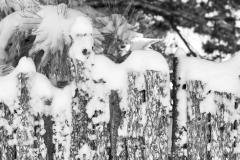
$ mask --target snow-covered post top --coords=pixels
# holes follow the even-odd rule
[[[165,128],[168,124],[167,120],[168,114],[170,97],[169,82],[169,70],[167,62],[161,54],[152,50],[134,50],[125,61],[120,64],[115,63],[104,55],[95,55],[93,66],[91,72],[91,76],[95,84],[94,91],[91,99],[87,106],[86,111],[89,117],[93,119],[93,123],[95,124],[106,122],[111,124],[111,156],[118,158],[119,155],[124,155],[128,152],[130,157],[138,153],[138,150],[134,151],[133,148],[138,143],[142,148],[143,142],[138,141],[136,137],[144,137],[145,141],[146,152],[147,153],[141,156],[148,157],[152,157],[158,159],[167,159],[167,136]],[[161,149],[154,151],[151,148],[153,144],[149,138],[151,137],[155,139],[154,145],[161,145]],[[158,132],[159,136],[153,135],[150,136],[146,133],[151,130],[153,133]],[[129,143],[126,147],[121,148],[117,148],[123,145],[124,147],[124,138]],[[99,110],[103,112],[99,116],[95,117],[95,112]],[[102,99],[105,94],[109,95],[109,100]],[[158,127],[149,124],[159,124]],[[158,114],[153,114],[150,110],[152,110]],[[145,98],[141,99],[141,94]],[[157,121],[152,122],[153,119]]]
[[[81,61],[84,62],[88,59],[89,55],[92,54],[93,54],[93,47],[94,43],[93,36],[93,27],[91,22],[89,19],[89,18],[82,16],[77,16],[70,30],[70,36],[72,37],[73,43],[70,49],[69,54],[70,57]]]
[[[231,60],[220,63],[218,63],[191,57],[186,57],[185,52],[181,49],[179,49],[176,54],[178,62],[176,74],[177,96],[176,104],[178,115],[172,118],[177,119],[178,130],[173,133],[179,136],[179,142],[175,139],[175,143],[180,143],[180,146],[186,151],[184,155],[191,159],[195,159],[197,157],[206,157],[210,156],[222,159],[224,156],[223,152],[229,157],[238,152],[239,140],[236,138],[232,138],[239,132],[235,124],[239,121],[239,108],[238,108],[240,92],[240,82],[239,84],[240,67],[239,63],[240,59],[240,55],[238,52]],[[220,146],[224,143],[224,147]],[[221,138],[223,135],[224,139]]]

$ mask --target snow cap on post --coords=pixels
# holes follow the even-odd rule
[[[77,16],[70,30],[70,36],[72,37],[73,43],[72,47],[70,49],[69,53],[70,57],[83,61],[83,62],[86,61],[91,53],[92,53],[92,49],[94,44],[93,33],[93,27],[91,22],[87,17],[83,16]]]
[[[184,49],[179,47],[175,53],[175,57],[184,56],[186,56],[186,53]]]

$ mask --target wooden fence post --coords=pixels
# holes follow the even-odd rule
[[[0,128],[0,160],[12,160],[16,159],[16,145],[10,144],[9,146],[9,140],[12,140],[13,138],[13,133],[8,133],[8,130],[2,126]],[[0,103],[0,122],[3,123],[8,123],[9,127],[10,125],[10,128],[13,122],[13,115],[9,109],[8,106],[3,103]]]
[[[76,94],[73,100],[72,111],[72,119],[73,131],[71,135],[71,158],[75,159],[75,158],[78,154],[79,149],[85,144],[87,144],[90,146],[91,150],[95,152],[95,154],[93,157],[94,160],[103,159],[109,159],[110,153],[110,145],[109,147],[110,141],[110,133],[109,124],[105,123],[95,124],[93,124],[92,119],[88,118],[88,114],[86,112],[86,106],[92,97],[85,91],[80,88],[82,87],[77,87],[76,93]],[[88,77],[83,73],[87,70],[86,69],[83,62],[77,61],[76,71],[76,82],[77,86],[82,83],[83,85],[89,80]],[[97,117],[100,113],[97,112],[99,111],[95,111],[94,117]],[[95,136],[97,137],[93,140],[90,139],[89,136]]]
[[[27,74],[20,73],[18,76],[19,94],[18,93],[19,105],[20,105],[16,110],[14,114],[14,120],[18,121],[18,124],[16,132],[16,136],[17,142],[16,146],[17,150],[17,159],[22,160],[29,159],[33,159],[34,155],[33,149],[34,135],[34,118],[32,114],[30,112],[30,107],[29,103],[30,97],[28,87],[28,78]]]
[[[232,123],[229,118],[233,116],[233,112],[231,112],[235,107],[235,103],[231,103],[232,100],[235,101],[234,95],[222,92],[214,92],[215,96],[215,102],[219,111],[220,112],[215,115],[211,115],[211,146],[210,150],[211,154],[211,158],[216,159],[234,159],[235,155],[233,151],[234,151],[234,144],[236,140],[235,138],[231,136],[234,130],[234,120]]]
[[[118,91],[113,91],[113,89],[110,93],[109,97],[109,101],[110,117],[109,130],[110,128],[110,142],[111,144],[109,149],[110,149],[109,155],[109,159],[114,160],[120,159],[117,155],[117,151],[119,146],[118,145],[118,129],[120,125],[122,117],[121,112],[120,105],[120,101],[121,101],[119,96]]]
[[[120,126],[122,129],[126,120],[127,122],[127,137],[119,137],[117,141],[117,159],[131,159],[129,160],[138,159],[151,159],[168,160],[168,141],[167,137],[168,117],[167,107],[160,101],[166,97],[165,88],[167,84],[167,75],[162,74],[161,72],[151,71],[147,71],[145,78],[145,90],[138,91],[136,85],[136,80],[140,74],[135,72],[130,72],[128,75],[128,107],[126,111],[121,111],[121,117],[121,121]]]
[[[178,82],[179,81],[178,72],[178,59],[179,58],[175,57],[173,59],[173,76],[172,81],[173,85],[172,98],[173,103],[172,112],[172,119],[173,123],[172,128],[172,138],[171,155],[171,159],[174,160],[182,160],[186,158],[184,155],[183,149],[188,149],[184,146],[181,146],[180,141],[181,141],[181,137],[184,131],[183,132],[183,128],[180,128],[178,124],[179,113],[178,110],[178,103],[179,101],[177,97],[177,93],[179,89],[180,85]]]
[[[186,83],[187,97],[187,101],[189,102],[190,106],[188,104],[187,115],[187,123],[188,137],[187,150],[187,154],[189,159],[209,159],[209,151],[208,153],[207,148],[209,141],[210,136],[209,125],[209,121],[210,115],[207,113],[201,113],[200,110],[200,104],[204,99],[205,98],[203,94],[205,88],[205,84],[204,83],[203,85],[201,81],[190,81]]]
[[[236,136],[235,139],[232,135],[235,129],[236,130],[235,121],[230,118],[234,115],[233,111],[236,104],[232,102],[236,99],[232,94],[221,92],[215,92],[210,90],[206,92],[205,89],[206,84],[203,84],[201,81],[193,80],[187,82],[187,88],[186,86],[188,106],[187,117],[187,125],[188,135],[187,154],[189,159],[218,159],[223,160],[227,159],[236,160],[237,155],[234,152],[234,148],[236,143]],[[209,95],[213,93],[212,99],[213,103],[216,103],[211,105],[216,105],[216,113],[202,112],[200,103],[202,103]],[[209,107],[215,107],[213,106],[206,106]]]
[[[46,156],[46,160],[54,160],[53,156],[55,151],[53,141],[53,124],[54,122],[52,120],[52,116],[48,115],[50,116],[43,115],[44,123],[44,128],[46,131],[44,135],[43,136],[44,140],[47,150]]]

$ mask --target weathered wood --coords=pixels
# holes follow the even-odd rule
[[[72,124],[73,130],[71,134],[71,151],[70,155],[72,159],[76,159],[75,158],[78,154],[79,149],[84,145],[84,144],[89,142],[88,135],[89,131],[88,126],[89,121],[90,121],[86,112],[86,106],[89,100],[88,94],[79,87],[78,84],[85,83],[86,81],[86,77],[84,77],[83,72],[85,68],[83,63],[79,61],[77,61],[77,66],[72,66],[77,68],[72,68],[71,71],[73,77],[74,75],[76,83],[78,87],[75,93],[75,97],[73,98],[72,109]],[[77,73],[76,74],[75,76],[73,72]]]
[[[33,159],[36,160],[45,160],[47,156],[47,154],[46,141],[44,141],[44,139],[43,135],[46,134],[46,131],[44,127],[44,120],[42,116],[42,115],[39,114],[35,116],[34,117],[35,122],[34,127],[34,155]],[[47,143],[51,143],[52,142],[47,142]]]
[[[32,159],[34,156],[33,150],[34,130],[34,118],[30,111],[30,107],[29,103],[30,97],[28,87],[28,78],[27,74],[20,73],[18,76],[19,85],[20,93],[18,94],[19,104],[20,105],[16,110],[14,117],[15,120],[19,120],[19,124],[17,129],[16,132],[17,146],[16,144],[17,152],[17,159],[20,160],[25,160]]]
[[[233,111],[237,102],[233,103],[235,101],[235,97],[231,94],[219,92],[214,92],[208,91],[206,95],[205,86],[207,84],[202,84],[202,81],[194,81],[188,81],[187,85],[188,115],[187,123],[188,137],[188,142],[187,146],[189,159],[212,159],[229,160],[233,160],[237,159],[237,155],[234,152],[234,148],[236,144],[237,139],[233,137],[233,133],[236,128],[235,120],[229,117],[233,117]],[[200,103],[210,94],[214,94],[212,101],[217,105],[216,114],[206,113],[201,113],[200,108]],[[208,107],[214,107],[213,105]]]
[[[239,118],[234,121],[233,129],[235,133],[236,136],[234,137],[235,139],[235,143],[233,144],[233,148],[234,147],[238,148],[240,145],[240,130],[239,132],[240,127],[240,125],[239,127],[240,122]],[[240,103],[240,99],[239,97],[235,97],[235,100],[234,111],[237,116],[240,116],[240,109],[239,105]],[[239,152],[235,154],[233,159],[236,160],[240,159],[240,154]]]
[[[95,160],[109,159],[110,151],[110,128],[109,124],[105,123],[93,124],[92,119],[88,118],[88,114],[86,112],[86,106],[88,102],[89,102],[91,98],[89,94],[84,90],[83,91],[82,85],[85,85],[89,79],[89,78],[85,73],[87,72],[83,62],[77,61],[77,63],[76,70],[74,69],[71,70],[76,72],[75,80],[76,80],[77,87],[76,94],[73,100],[72,109],[72,121],[73,131],[71,135],[71,157],[74,159],[78,154],[79,149],[85,144],[89,145],[92,151],[95,151],[95,156],[94,154],[93,158]],[[96,117],[102,113],[98,111],[95,111],[95,113],[92,117]],[[97,137],[94,139],[89,138],[89,136],[93,137]]]
[[[87,101],[83,99],[85,99],[85,97],[80,95],[78,89],[76,92],[76,96],[73,101],[72,108],[72,124],[73,130],[71,136],[71,158],[75,159],[75,158],[78,154],[78,150],[86,143],[89,141],[88,136],[88,123],[89,121],[88,116],[86,112],[86,105]]]
[[[140,105],[144,103],[146,98],[142,96],[142,92],[137,90],[135,82],[139,75],[139,73],[133,72],[135,73],[131,72],[128,75],[129,84],[128,85],[128,109],[126,114],[128,119],[128,124],[127,133],[128,131],[127,147],[128,159],[145,159],[147,155],[144,151],[146,146],[145,145],[145,138],[143,134],[143,123],[141,123],[143,117],[146,118],[146,115],[144,115],[145,109]]]
[[[208,144],[210,140],[210,133],[209,126],[211,115],[207,113],[201,113],[200,110],[200,104],[204,99],[205,98],[203,93],[205,88],[205,84],[204,83],[203,85],[201,81],[189,81],[186,88],[187,92],[188,109],[187,114],[187,123],[188,137],[187,150],[187,154],[189,159],[203,160],[211,158],[210,157],[210,153],[207,149]]]
[[[120,99],[119,95],[117,91],[111,91],[110,95],[109,96],[109,100],[110,118],[110,122],[109,127],[110,125],[110,142],[111,144],[109,150],[110,148],[110,152],[109,159],[115,160],[118,159],[117,152],[118,134],[118,129],[120,125],[121,121],[121,114],[120,103]]]
[[[168,119],[167,108],[161,103],[161,99],[166,97],[166,91],[167,79],[167,75],[164,75],[159,72],[151,71],[147,71],[147,73],[145,76],[145,83],[146,87],[145,90],[138,91],[136,85],[136,80],[141,74],[134,72],[130,72],[128,76],[129,83],[128,88],[128,107],[126,111],[119,111],[121,122],[119,127],[123,128],[126,120],[127,123],[127,137],[121,137],[121,136],[117,138],[117,159],[125,160],[126,159],[155,159],[164,160],[168,159],[168,140],[167,135]]]
[[[9,145],[8,141],[13,140],[13,133],[8,133],[8,131],[5,127],[1,126],[0,129],[0,160],[12,160],[16,159],[16,145],[12,144],[13,145]],[[8,124],[10,128],[13,122],[13,115],[10,111],[8,107],[4,103],[0,103],[0,123],[8,123]]]
[[[146,112],[147,122],[143,129],[143,133],[145,141],[146,148],[145,149],[146,157],[152,158],[158,160],[167,160],[168,158],[168,139],[167,130],[169,123],[169,117],[167,108],[169,104],[164,104],[163,102],[169,103],[169,99],[167,98],[167,94],[169,94],[168,87],[168,75],[160,72],[154,71],[147,71],[146,80],[146,91],[147,103]]]
[[[172,110],[172,141],[171,152],[171,156],[172,160],[179,160],[186,159],[185,155],[184,157],[184,152],[183,150],[187,148],[182,148],[184,147],[180,144],[182,133],[183,135],[184,129],[184,128],[179,127],[178,124],[178,119],[179,115],[178,108],[178,102],[177,93],[179,89],[180,85],[177,80],[181,77],[178,77],[178,58],[174,57],[173,60],[173,74],[172,81],[173,85],[172,98],[173,103]]]
[[[44,123],[44,128],[46,131],[44,135],[43,135],[45,146],[46,144],[47,151],[46,160],[54,160],[53,157],[53,155],[55,151],[53,141],[53,124],[54,122],[52,120],[52,116],[47,116],[43,115]]]
[[[211,150],[211,158],[216,159],[227,160],[231,160],[235,157],[233,152],[234,148],[234,143],[235,139],[234,138],[233,140],[231,135],[233,131],[233,127],[234,123],[231,123],[228,118],[232,116],[233,114],[230,110],[234,109],[234,103],[231,103],[233,96],[232,94],[217,92],[215,92],[215,103],[216,103],[218,107],[219,113],[211,118]]]

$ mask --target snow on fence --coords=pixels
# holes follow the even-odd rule
[[[239,121],[240,85],[239,81],[240,69],[240,53],[228,62],[218,63],[182,56],[182,50],[178,51],[174,60],[173,85],[172,129],[169,122],[170,96],[169,67],[161,54],[148,48],[149,44],[157,42],[159,40],[143,38],[142,34],[132,31],[133,26],[128,23],[122,15],[113,14],[109,17],[99,17],[93,20],[101,22],[99,29],[93,27],[90,17],[76,10],[68,9],[66,5],[62,4],[58,6],[43,6],[35,9],[38,14],[33,14],[31,10],[26,13],[36,21],[39,14],[43,19],[36,32],[35,51],[42,50],[57,62],[51,61],[52,70],[49,77],[60,76],[69,80],[70,84],[62,89],[53,86],[46,76],[36,71],[34,62],[29,58],[22,58],[15,69],[10,74],[0,78],[0,160],[26,160],[30,159],[37,160],[57,160],[64,159],[79,160],[92,159],[96,160],[115,159],[123,160],[148,159],[164,160],[171,159],[175,160],[184,159],[194,160],[199,159],[231,159],[236,160],[240,159]],[[15,30],[14,26],[19,26],[19,31],[26,31],[32,29],[32,25],[25,26],[30,19],[21,16],[19,11],[8,16],[2,21],[3,29],[0,35],[1,48],[5,48],[9,39],[13,34]],[[100,32],[105,33],[116,33],[121,40],[128,43],[123,50],[117,50],[119,43],[106,44],[96,49],[94,44],[102,44],[103,39],[96,37]],[[103,55],[94,55],[106,48],[110,55],[121,51],[124,59],[119,59],[114,62]],[[58,72],[58,66],[65,66],[68,74]],[[57,56],[59,49],[63,52],[62,59]],[[53,20],[58,28],[49,25]],[[40,64],[48,65],[47,61],[41,60]],[[8,22],[17,19],[16,25]],[[57,10],[62,7],[60,15]],[[43,59],[50,58],[45,55]]]
[[[169,107],[169,77],[167,64],[158,52],[150,51],[138,52],[133,52],[124,63],[116,64],[104,56],[95,56],[94,64],[90,64],[77,60],[73,63],[69,63],[74,80],[70,85],[62,89],[57,88],[51,85],[50,81],[43,75],[36,72],[33,61],[29,58],[22,58],[19,63],[16,69],[8,75],[0,78],[0,160],[23,159],[45,159],[49,160],[54,159],[149,159],[160,159],[164,160],[168,159],[168,139],[167,130],[169,123],[168,111]]]
[[[216,63],[182,56],[178,56],[174,59],[173,94],[173,108],[172,113],[173,121],[172,136],[169,135],[169,75],[166,63],[159,53],[152,51],[134,51],[122,64],[115,64],[105,56],[97,55],[91,60],[84,62],[78,60],[74,62],[70,60],[69,64],[73,82],[69,85],[62,89],[54,87],[44,75],[36,72],[34,62],[29,58],[22,58],[14,71],[8,75],[0,78],[0,127],[0,160],[11,159],[90,159],[175,159],[239,159],[239,121],[240,117],[239,106],[239,72],[238,55],[228,62]],[[171,136],[172,146],[167,145]]]
[[[239,58],[239,53],[229,61],[221,63],[216,63],[198,59],[181,56],[181,50],[178,50],[179,54],[174,60],[173,93],[173,124],[172,147],[172,159],[180,159],[232,159],[236,160],[240,158],[239,153],[239,120],[240,116],[239,107],[239,98],[240,88],[239,77],[240,73]]]

